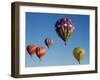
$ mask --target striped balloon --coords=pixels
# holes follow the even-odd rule
[[[41,59],[46,53],[46,49],[43,47],[37,47],[36,49],[36,53],[37,57],[41,60]]]
[[[27,50],[30,56],[31,56],[36,53],[36,49],[38,47],[35,45],[31,45],[33,44],[27,46]]]
[[[68,18],[62,18],[58,20],[57,19],[55,26],[56,30],[55,28],[57,35],[58,33],[58,35],[65,43],[66,44],[68,40],[71,36],[74,30],[73,23],[72,25],[72,20]]]
[[[46,38],[44,42],[45,42],[46,45],[49,49],[50,45],[51,47],[53,43],[53,40],[49,38]]]

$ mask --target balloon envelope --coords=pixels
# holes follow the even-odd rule
[[[46,51],[47,50],[43,47],[37,47],[36,50],[36,54],[39,59],[40,59],[45,55]]]
[[[57,20],[55,26],[55,30],[58,35],[65,43],[66,45],[66,43],[71,36],[74,30],[72,22],[72,20],[68,18],[60,18],[62,19]]]
[[[53,40],[49,38],[46,38],[45,41],[46,46],[49,48],[51,45],[52,47],[53,41]]]
[[[85,52],[83,48],[74,48],[73,53],[74,56],[79,63],[80,65],[81,60],[84,58],[84,54]]]
[[[27,50],[30,56],[31,56],[36,53],[36,50],[37,46],[35,45],[28,45],[27,48]]]

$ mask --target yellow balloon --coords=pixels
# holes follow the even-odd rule
[[[79,63],[79,65],[81,61],[84,57],[85,50],[82,48],[74,48],[73,53],[74,56]]]

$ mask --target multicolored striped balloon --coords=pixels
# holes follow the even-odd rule
[[[62,18],[58,20],[57,19],[55,26],[56,30],[55,28],[57,35],[58,33],[58,36],[65,42],[65,46],[68,40],[71,36],[74,30],[73,23],[72,25],[72,20],[68,18]]]

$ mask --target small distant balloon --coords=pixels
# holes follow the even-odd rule
[[[46,49],[43,47],[37,47],[36,49],[36,53],[37,57],[41,60],[41,59],[46,53]]]
[[[50,38],[46,38],[44,42],[45,42],[45,43],[48,48],[52,46],[53,44],[53,40]]]
[[[36,50],[37,46],[35,45],[28,45],[27,48],[27,50],[30,56],[31,56],[36,53]]]
[[[71,19],[65,17],[65,18],[58,19],[56,22],[55,26],[55,30],[58,35],[65,43],[65,46],[71,36],[74,30],[73,24]]]
[[[81,61],[82,60],[83,60],[85,52],[86,51],[82,48],[74,48],[73,53],[74,56],[79,63],[80,65]]]

